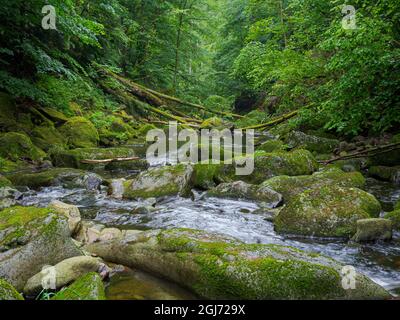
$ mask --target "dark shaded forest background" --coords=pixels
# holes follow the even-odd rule
[[[350,4],[356,8],[357,30],[343,30],[343,1],[294,0],[54,0],[49,2],[34,0],[1,0],[0,21],[0,89],[10,94],[25,108],[39,104],[69,114],[74,103],[82,107],[86,115],[98,128],[107,124],[114,112],[126,107],[98,85],[99,68],[107,68],[155,90],[218,110],[248,113],[246,124],[260,123],[275,115],[301,109],[300,116],[290,122],[291,127],[321,129],[346,136],[362,134],[374,135],[398,131],[400,120],[400,2],[396,0],[353,0]],[[57,30],[45,30],[40,26],[44,15],[41,11],[45,4],[54,5],[57,13]],[[7,131],[7,123],[0,123],[0,131]],[[188,108],[181,111],[191,114],[199,111]],[[106,84],[111,88],[118,85],[110,81]],[[143,110],[135,110],[139,117],[143,116]]]

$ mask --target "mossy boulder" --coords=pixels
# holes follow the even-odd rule
[[[391,297],[385,290],[360,273],[356,273],[356,281],[357,285],[355,290],[344,290],[341,284],[341,275],[342,265],[330,258],[314,253],[309,253],[287,246],[268,244],[245,244],[233,238],[197,230],[181,229],[161,230],[143,232],[133,236],[115,240],[90,244],[85,249],[101,257],[105,260],[135,268],[141,269],[165,278],[189,289],[199,296],[208,299],[266,300],[271,299],[382,299]]]
[[[88,256],[80,256],[67,259],[60,262],[54,266],[52,271],[55,273],[54,289],[59,289],[71,283],[81,277],[91,272],[95,272],[99,273],[103,272],[107,272],[108,267],[101,261],[101,259]],[[42,271],[29,279],[26,284],[23,291],[26,296],[35,296],[39,294],[43,288],[42,286],[43,280],[50,272],[44,268]]]
[[[10,187],[0,187],[0,210],[10,207],[16,204],[16,201],[22,197],[22,193],[17,190]]]
[[[24,300],[24,298],[22,296],[11,284],[4,280],[0,278],[0,301],[20,300]]]
[[[284,151],[285,150],[285,146],[283,142],[280,140],[268,140],[260,145],[257,149],[258,150],[264,151],[268,153],[280,151]]]
[[[33,143],[40,148],[47,151],[53,147],[58,146],[62,147],[65,145],[65,141],[63,137],[60,133],[55,127],[51,125],[45,126],[36,126],[31,133],[31,138]]]
[[[59,111],[54,108],[44,107],[40,107],[38,110],[48,118],[56,123],[61,124],[62,124],[68,121],[68,117],[63,113]]]
[[[313,155],[308,150],[297,150],[289,152],[259,153],[254,154],[254,171],[249,175],[240,176],[236,174],[236,166],[238,166],[237,160],[234,165],[225,165],[221,171],[220,175],[226,180],[242,180],[249,183],[255,184],[259,184],[270,178],[275,176],[286,175],[291,176],[308,175],[314,173],[318,168],[318,164]]]
[[[217,164],[198,163],[193,166],[194,170],[192,179],[194,187],[203,190],[207,190],[214,187],[223,181],[220,176],[220,172],[223,165]]]
[[[13,186],[12,185],[12,184],[10,180],[1,175],[0,176],[0,188],[7,187]]]
[[[124,158],[137,156],[133,148],[125,147],[116,147],[114,148],[81,148],[70,150],[66,150],[58,148],[55,148],[49,151],[49,155],[51,159],[54,166],[59,167],[73,168],[84,169],[92,169],[96,165],[82,163],[82,160],[101,160],[119,158]]]
[[[263,186],[253,185],[240,181],[229,183],[223,183],[212,189],[207,192],[207,196],[212,197],[224,198],[233,199],[240,199],[251,200],[263,203],[265,207],[274,208],[280,205],[282,201],[282,195],[267,187]]]
[[[59,130],[62,135],[66,140],[69,146],[76,148],[87,148],[96,147],[99,141],[99,136],[97,130],[93,124],[88,120],[82,117],[74,117],[69,119],[66,123],[59,128]]]
[[[280,212],[274,221],[276,232],[308,236],[329,237],[338,237],[349,238],[355,234],[358,220],[374,217],[378,217],[381,211],[381,206],[378,200],[372,195],[362,190],[355,188],[348,188],[332,185],[334,186],[326,186],[305,191],[294,197]]]
[[[96,272],[91,272],[79,278],[73,283],[69,286],[57,293],[51,300],[106,300],[105,290],[104,285],[100,276]]]
[[[151,124],[143,124],[145,125],[141,125],[136,131],[136,136],[137,138],[146,139],[146,136],[149,131],[157,129],[157,127],[155,125]]]
[[[381,166],[373,166],[369,168],[368,173],[370,176],[375,178],[379,180],[388,181],[392,182],[396,184],[400,184],[400,166],[391,167]]]
[[[338,185],[336,186],[349,187],[364,188],[366,181],[360,172],[349,172],[347,173],[335,167],[331,167],[319,172],[317,172],[311,175],[301,176],[279,176],[269,179],[262,183],[262,185],[270,188],[282,194],[284,198],[285,202],[287,202],[300,193],[309,189],[318,188],[325,186]]]
[[[306,134],[300,131],[292,131],[288,136],[286,140],[287,145],[291,148],[300,148],[308,150],[312,152],[321,153],[325,154],[328,153],[332,153],[339,145],[339,141],[335,139],[330,139]]]
[[[25,163],[21,161],[14,162],[1,157],[0,158],[0,172],[2,173],[6,173],[19,170],[19,169],[23,169],[26,168],[26,163]]]
[[[394,229],[398,231],[400,231],[400,208],[385,214],[384,217],[385,219],[389,219],[392,223]]]
[[[356,233],[353,237],[352,240],[356,242],[364,242],[381,240],[384,241],[388,241],[392,239],[392,224],[391,220],[387,219],[375,218],[370,219],[362,219],[357,221],[357,229]]]
[[[22,290],[27,280],[40,271],[44,265],[54,265],[61,261],[71,257],[82,255],[82,253],[76,246],[70,236],[67,220],[64,216],[55,213],[52,209],[31,207],[12,207],[0,211],[0,277],[5,279],[11,283],[18,290]]]
[[[58,186],[62,186],[66,188],[85,188],[89,190],[97,190],[103,182],[103,179],[98,175],[93,173],[89,173],[82,170],[61,168],[55,168],[39,172],[31,173],[17,173],[8,176],[9,180],[16,186],[26,186],[33,189],[38,189],[42,187]]]
[[[169,196],[185,196],[189,194],[191,186],[193,171],[193,167],[189,165],[180,164],[175,166],[168,166],[157,168],[152,168],[139,174],[139,175],[132,180],[128,180],[124,182],[124,190],[123,197],[127,199],[136,199]]]
[[[111,162],[105,166],[105,170],[112,171],[120,171],[124,172],[137,171],[142,171],[147,170],[150,166],[150,165],[146,159],[137,159],[139,160],[123,161],[119,161]]]
[[[22,133],[12,132],[7,133],[0,135],[0,157],[13,161],[23,160],[27,160],[40,161],[46,156],[45,152],[34,145],[31,140],[28,136]]]

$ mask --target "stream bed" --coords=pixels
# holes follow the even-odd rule
[[[134,209],[145,204],[142,202],[113,199],[108,196],[106,190],[92,192],[82,189],[65,189],[61,187],[50,187],[37,191],[26,191],[20,203],[24,205],[45,206],[51,201],[56,199],[68,203],[76,205],[80,208],[83,219],[93,220],[111,227],[118,227],[122,229],[138,229],[142,230],[164,228],[192,228],[230,235],[247,243],[279,244],[292,246],[304,250],[327,255],[347,265],[351,265],[396,295],[400,293],[400,234],[395,234],[393,240],[388,243],[373,243],[361,244],[333,239],[329,240],[325,239],[290,237],[280,235],[275,232],[273,226],[265,214],[254,214],[258,208],[257,204],[246,201],[238,201],[213,198],[202,199],[201,193],[196,193],[193,200],[179,197],[167,198],[157,203],[155,211],[143,214],[131,214]],[[159,299],[163,298],[178,299],[187,299],[192,298],[189,293],[164,281],[134,270],[129,270],[112,277],[107,289],[109,298],[116,299]],[[367,190],[376,196],[382,203],[384,210],[391,211],[395,201],[400,198],[400,187],[392,184],[380,182],[373,179],[368,179]]]

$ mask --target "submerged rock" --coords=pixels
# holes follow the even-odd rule
[[[370,176],[380,180],[392,182],[400,185],[400,166],[391,167],[379,166],[374,166],[369,168],[368,173]]]
[[[91,272],[77,279],[76,281],[66,288],[57,293],[51,300],[106,300],[105,290],[104,285],[101,278],[97,273]]]
[[[11,284],[4,280],[0,278],[0,301],[8,300],[6,301],[13,300],[24,300],[24,298],[22,296]]]
[[[302,148],[308,150],[312,152],[321,153],[330,153],[334,151],[339,145],[339,141],[335,139],[330,139],[316,136],[308,135],[302,132],[298,131],[293,131],[287,136],[286,142],[290,148]]]
[[[82,255],[81,251],[77,248],[70,236],[70,231],[68,227],[67,219],[63,216],[56,213],[51,209],[46,208],[24,207],[13,207],[0,211],[0,277],[4,278],[12,284],[18,290],[22,290],[27,280],[41,270],[43,266],[56,264],[61,261],[71,257]]]
[[[334,260],[314,253],[307,253],[291,247],[269,244],[245,244],[233,238],[197,230],[181,229],[163,230],[157,230],[140,233],[126,240],[122,239],[106,242],[95,243],[85,247],[88,251],[97,254],[107,261],[121,264],[134,268],[142,269],[186,287],[199,296],[208,299],[353,299],[382,299],[391,297],[385,290],[360,273],[356,273],[356,281],[357,285],[355,290],[344,290],[341,284],[342,277],[341,272],[343,266]]]
[[[320,187],[335,185],[343,187],[349,187],[364,188],[366,181],[360,172],[349,172],[347,173],[335,167],[331,167],[322,171],[314,173],[315,174],[304,176],[278,176],[267,180],[260,185],[268,187],[282,194],[284,198],[285,202],[287,202],[300,193],[309,189],[316,188],[322,188]]]
[[[241,181],[237,181],[232,183],[224,183],[219,185],[215,188],[208,191],[207,195],[213,197],[237,199],[253,200],[261,203],[265,203],[266,207],[273,208],[277,207],[282,201],[282,195],[267,187],[248,184]]]
[[[42,187],[57,186],[63,186],[67,188],[85,188],[89,190],[97,190],[104,180],[99,175],[92,173],[88,173],[84,171],[75,169],[56,168],[34,173],[21,173],[13,174],[8,176],[14,185],[19,186],[26,186],[33,189],[37,189]]]
[[[12,161],[25,160],[25,159],[29,160],[38,161],[42,160],[46,156],[45,152],[34,145],[31,140],[28,136],[22,133],[13,132],[9,132],[4,134],[0,134],[0,157],[2,157]]]
[[[74,148],[88,148],[97,146],[99,140],[99,136],[97,130],[92,123],[88,120],[82,117],[74,117],[69,119],[66,123],[59,128],[59,130],[62,135],[66,140],[68,145]]]
[[[50,289],[59,289],[71,283],[80,277],[91,272],[103,273],[104,277],[108,272],[108,267],[103,263],[101,259],[88,256],[78,256],[80,257],[75,257],[64,260],[54,266],[48,268],[52,268],[51,272],[54,272],[55,277],[54,282],[55,287]],[[49,270],[45,268],[40,272],[29,279],[26,284],[23,291],[26,296],[35,296],[43,290],[43,283],[50,272]]]
[[[392,222],[387,219],[383,219],[378,218],[374,219],[363,219],[357,221],[357,233],[353,236],[352,240],[358,242],[374,241],[379,240],[387,241],[392,239]]]
[[[362,190],[355,188],[348,188],[332,185],[334,186],[326,186],[305,191],[294,197],[280,212],[274,222],[276,230],[281,233],[296,234],[300,235],[326,237],[342,237],[349,238],[355,234],[357,221],[361,219],[366,219],[379,216],[381,210],[381,206],[378,200],[372,195]]]
[[[152,168],[139,174],[139,175],[132,180],[127,180],[124,184],[124,192],[123,197],[127,199],[142,199],[155,197],[172,196],[186,196],[189,194],[191,187],[191,183],[193,172],[193,167],[189,165],[180,164],[175,166],[168,166],[157,168]]]

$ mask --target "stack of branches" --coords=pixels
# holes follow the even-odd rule
[[[108,77],[114,80],[116,80],[119,86],[110,86],[107,81],[97,80],[104,91],[114,96],[123,104],[134,106],[138,109],[146,110],[153,114],[157,115],[158,119],[156,120],[152,120],[148,119],[147,122],[159,124],[167,124],[165,120],[176,121],[185,126],[195,128],[199,128],[203,120],[195,116],[190,116],[175,107],[175,105],[188,106],[200,110],[205,113],[209,113],[232,118],[241,118],[245,117],[237,114],[213,110],[204,106],[185,101],[179,99],[156,91],[136,83],[109,70],[102,67],[98,66],[99,72],[103,77]]]

